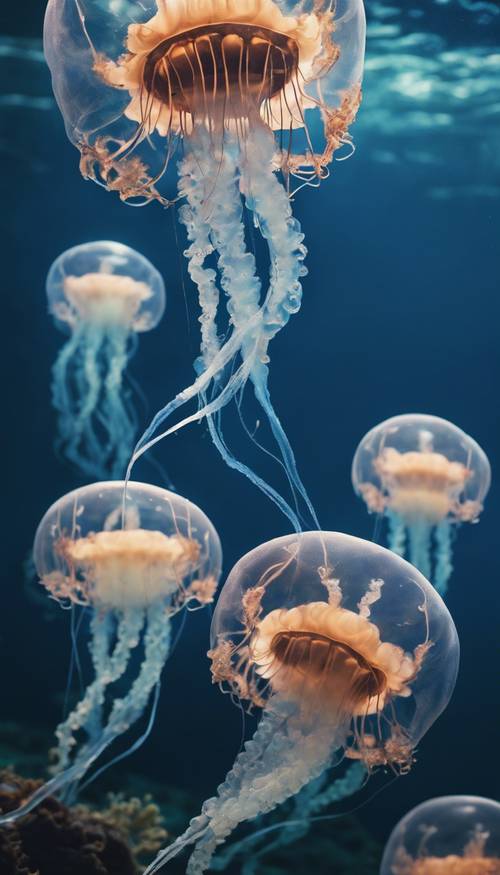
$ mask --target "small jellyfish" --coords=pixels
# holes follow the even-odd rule
[[[185,833],[159,854],[146,873],[151,875],[190,844],[195,844],[187,869],[188,875],[201,875],[211,864],[212,855],[239,824],[269,812],[323,773],[342,754],[364,763],[369,770],[388,765],[398,773],[406,772],[412,764],[414,747],[446,706],[454,688],[458,665],[458,637],[446,606],[420,572],[387,549],[344,534],[314,532],[278,538],[257,548],[238,561],[223,589],[213,617],[211,658],[213,680],[238,699],[264,711],[257,729],[214,796],[204,803],[201,815],[193,820]]]
[[[337,152],[344,147],[352,151],[350,129],[360,104],[366,28],[363,0],[158,0],[118,4],[114,0],[48,0],[43,42],[55,93],[69,137],[81,153],[80,171],[126,201],[172,203],[177,177],[175,200],[183,202],[178,217],[186,229],[188,270],[198,293],[201,330],[200,353],[195,362],[196,380],[160,410],[140,440],[134,460],[161,439],[190,423],[206,419],[214,445],[228,465],[244,474],[268,495],[300,530],[301,522],[296,502],[316,527],[317,519],[297,469],[293,451],[269,395],[270,344],[301,306],[306,250],[300,224],[293,215],[291,195],[304,186],[317,187],[326,176]],[[232,452],[223,429],[222,412],[233,401],[240,412],[246,387],[253,394],[290,486],[291,502]],[[243,438],[253,437],[242,416]],[[196,411],[190,414],[185,405],[195,402]]]
[[[390,549],[402,556],[408,555],[411,562],[432,582],[439,593],[445,596],[452,569],[452,536],[461,522],[477,522],[490,486],[491,474],[489,462],[484,452],[472,438],[448,421],[429,415],[409,414],[392,418],[373,428],[361,441],[354,457],[352,475],[354,490],[365,502],[370,512],[384,514],[388,519]]]
[[[136,419],[131,392],[124,381],[127,364],[136,347],[138,333],[148,331],[157,326],[165,310],[165,290],[162,277],[146,258],[132,249],[119,243],[106,241],[79,245],[65,252],[56,259],[49,272],[47,282],[49,309],[58,327],[70,336],[60,353],[53,368],[52,393],[53,403],[58,415],[58,436],[56,444],[62,455],[88,477],[101,479],[123,477],[136,439]]]
[[[403,818],[391,834],[384,853],[380,875],[500,875],[500,804],[492,800],[471,796],[453,796],[432,799],[416,807]]]
[[[40,581],[52,598],[67,606],[82,605],[90,615],[90,652],[95,676],[77,705],[56,730],[57,745],[54,751],[54,776],[17,810],[0,817],[0,824],[11,823],[28,813],[50,794],[57,794],[68,800],[74,798],[79,784],[90,768],[113,742],[129,730],[142,716],[154,692],[158,695],[162,670],[170,652],[172,618],[187,604],[203,606],[212,603],[221,572],[221,546],[214,527],[202,511],[188,500],[155,486],[131,482],[124,496],[124,482],[115,481],[90,485],[69,493],[48,510],[37,531],[34,548],[34,558]]]

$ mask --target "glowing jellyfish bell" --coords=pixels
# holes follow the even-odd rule
[[[222,784],[184,834],[160,855],[146,872],[150,875],[190,844],[195,845],[187,870],[190,875],[199,875],[207,869],[216,847],[226,840],[237,825],[275,808],[331,766],[335,755],[361,760],[370,770],[387,765],[399,773],[409,770],[413,760],[413,749],[445,707],[454,688],[458,664],[458,641],[454,624],[444,604],[424,577],[404,560],[382,547],[342,534],[314,532],[280,538],[257,548],[237,562],[222,591],[213,618],[211,654],[213,679],[239,700],[264,710],[258,728]]]
[[[162,670],[170,652],[172,617],[188,604],[206,605],[213,601],[221,571],[221,546],[214,527],[202,511],[188,500],[158,487],[134,482],[129,483],[124,504],[124,482],[115,481],[94,484],[69,493],[49,509],[39,526],[34,544],[34,558],[40,581],[51,596],[63,604],[84,606],[90,613],[90,652],[95,675],[77,706],[56,729],[54,778],[40,789],[18,810],[0,817],[0,824],[13,822],[30,811],[50,794],[61,794],[67,799],[74,796],[83,777],[114,740],[128,731],[142,716],[156,688],[158,694]],[[130,664],[134,654],[141,654],[134,677]]]
[[[452,533],[461,522],[477,522],[490,486],[491,474],[489,462],[483,450],[473,439],[451,423],[434,416],[410,414],[392,418],[373,428],[361,441],[353,461],[352,478],[355,491],[365,502],[370,512],[386,514],[389,524],[389,544],[392,550],[404,556],[408,550],[410,561],[432,580],[439,593],[445,595],[452,570]],[[432,551],[436,560],[432,567]]]
[[[500,875],[500,804],[492,800],[471,796],[453,796],[432,799],[418,806],[403,818],[391,834],[384,853],[380,875]]]
[[[201,353],[195,364],[199,379],[161,410],[141,440],[138,454],[172,430],[165,424],[174,412],[193,399],[200,401],[198,412],[175,423],[173,430],[207,416],[213,441],[227,463],[248,476],[276,502],[298,528],[298,515],[277,491],[231,454],[216,414],[250,382],[278,446],[291,488],[305,503],[315,519],[285,433],[272,406],[268,388],[269,343],[300,308],[306,251],[300,226],[291,213],[290,187],[320,183],[338,149],[351,142],[349,131],[360,102],[365,36],[363,0],[305,0],[145,0],[141,3],[83,0],[49,0],[45,25],[45,52],[52,73],[54,90],[70,138],[80,151],[82,173],[128,200],[170,202],[170,165],[178,158],[177,198],[186,201],[179,215],[187,231],[189,272],[198,289],[201,312]],[[250,221],[269,247],[269,266],[264,283],[259,275],[253,249],[249,247],[245,208],[251,213]],[[230,331],[221,330],[220,320],[229,321]]]
[[[52,265],[47,280],[49,310],[59,328],[70,335],[54,364],[52,386],[53,402],[58,414],[58,448],[68,460],[89,477],[123,477],[136,440],[136,421],[131,390],[125,385],[125,373],[129,360],[135,349],[137,334],[156,328],[163,315],[165,307],[165,288],[161,276],[149,261],[138,252],[119,243],[106,241],[79,245],[61,254]]]

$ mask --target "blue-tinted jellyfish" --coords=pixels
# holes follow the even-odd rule
[[[361,441],[353,460],[352,479],[355,492],[363,498],[370,512],[385,514],[389,525],[389,547],[401,556],[408,554],[409,559],[431,581],[442,596],[446,594],[452,570],[452,545],[454,532],[461,522],[477,522],[490,486],[491,474],[489,462],[484,452],[474,440],[450,422],[433,416],[416,414],[409,414],[392,418],[373,428]]]
[[[140,3],[49,0],[45,26],[45,53],[52,72],[54,92],[65,119],[68,135],[81,153],[81,173],[130,201],[171,203],[169,166],[179,157],[177,199],[185,202],[179,214],[188,234],[188,269],[199,295],[202,351],[196,362],[197,380],[159,412],[138,445],[135,459],[164,436],[206,416],[213,441],[227,463],[248,476],[271,497],[300,529],[298,514],[278,492],[232,454],[223,435],[220,412],[234,398],[239,408],[248,382],[267,419],[296,500],[304,501],[316,525],[316,518],[299,476],[288,439],[271,403],[268,385],[270,343],[301,305],[305,255],[304,236],[292,212],[290,193],[305,185],[316,185],[325,177],[336,150],[350,142],[349,129],[360,103],[365,35],[363,0],[202,0],[146,0]],[[191,401],[197,402],[196,412],[172,423],[172,416]],[[268,278],[260,278],[255,251],[262,257],[268,251]]]
[[[432,799],[418,806],[403,818],[391,834],[384,853],[380,875],[500,875],[500,804],[492,800],[471,796],[453,796]]]
[[[454,624],[442,600],[419,572],[400,557],[382,547],[345,535],[319,531],[282,537],[257,548],[238,561],[223,589],[213,617],[211,658],[213,679],[236,698],[264,711],[257,729],[214,796],[203,804],[202,813],[170,847],[161,852],[146,873],[151,875],[185,848],[194,845],[186,873],[200,875],[209,868],[213,854],[239,824],[271,811],[345,756],[364,762],[369,770],[389,764],[396,772],[406,772],[412,764],[414,747],[448,703],[454,687],[458,665],[458,639]]]
[[[58,431],[57,446],[64,457],[90,478],[123,477],[137,437],[136,419],[133,404],[132,394],[125,384],[125,373],[128,362],[136,347],[138,333],[151,330],[159,323],[165,308],[165,288],[160,274],[147,259],[132,249],[119,243],[106,241],[89,243],[72,248],[58,257],[50,269],[47,280],[49,309],[58,327],[70,336],[60,353],[53,368],[52,393],[54,406],[58,414]]]
[[[95,675],[76,707],[56,729],[54,776],[18,810],[0,817],[0,824],[11,823],[30,811],[50,794],[59,794],[66,800],[74,798],[82,779],[112,743],[134,726],[143,714],[154,692],[158,695],[162,670],[170,652],[172,619],[185,605],[209,605],[213,600],[221,571],[221,546],[214,527],[202,511],[188,500],[158,487],[130,482],[124,499],[124,482],[116,481],[90,485],[70,493],[54,504],[45,515],[37,531],[34,548],[34,558],[40,581],[52,597],[65,605],[82,605],[90,614],[90,653]]]

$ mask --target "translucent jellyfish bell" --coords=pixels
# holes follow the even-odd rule
[[[208,598],[199,598],[201,602],[212,601],[221,571],[221,547],[215,529],[203,512],[195,505],[178,495],[153,485],[130,482],[123,500],[125,484],[121,480],[94,484],[71,492],[53,505],[42,520],[35,539],[34,560],[41,582],[56,599],[120,612],[129,608],[143,610],[156,603],[176,610],[191,599],[197,599],[206,591]]]
[[[137,445],[134,461],[157,441],[195,421],[206,418],[214,444],[228,465],[246,475],[280,507],[298,531],[304,517],[317,527],[316,515],[300,477],[288,438],[272,404],[268,384],[270,343],[300,309],[307,251],[299,222],[293,217],[290,191],[308,185],[316,186],[327,175],[337,149],[351,144],[350,129],[360,103],[365,37],[363,0],[145,0],[139,4],[125,0],[49,0],[45,23],[45,52],[52,74],[54,91],[70,138],[81,152],[81,174],[118,193],[123,201],[173,203],[174,187],[168,168],[178,160],[176,202],[184,202],[178,214],[188,238],[188,271],[198,290],[201,332],[200,353],[195,362],[196,380],[161,409]],[[287,498],[234,454],[224,435],[221,411],[235,399],[240,415],[246,386],[252,389],[276,448],[276,455],[291,495]],[[262,237],[270,260],[261,272],[248,238],[248,222]],[[192,401],[197,409],[193,415],[178,415]],[[242,416],[243,440],[254,439]]]
[[[389,520],[391,549],[405,556],[408,539],[410,559],[434,584],[441,594],[445,594],[452,569],[452,530],[459,523],[477,521],[491,482],[490,465],[485,453],[473,439],[451,423],[437,417],[418,414],[409,414],[392,418],[375,427],[361,441],[353,460],[352,479],[355,491],[365,502],[370,512],[385,513]],[[433,571],[431,560],[433,539],[435,543],[435,567]]]
[[[336,150],[348,140],[348,131],[359,105],[365,41],[365,18],[362,0],[340,0],[332,6],[330,0],[299,2],[290,0],[145,0],[141,3],[106,1],[98,4],[90,0],[49,0],[45,23],[45,53],[52,73],[54,90],[70,138],[82,154],[81,171],[119,193],[122,198],[159,198],[158,182],[175,153],[176,140],[190,135],[200,119],[212,133],[241,121],[239,135],[246,138],[245,123],[253,113],[275,134],[280,163],[287,172],[306,178],[322,177]]]
[[[125,734],[142,716],[155,690],[157,699],[162,671],[170,652],[172,617],[188,604],[208,605],[213,601],[221,571],[221,546],[214,527],[202,511],[186,499],[155,486],[130,482],[124,499],[125,482],[114,481],[94,484],[67,494],[48,510],[37,531],[34,548],[34,560],[41,583],[51,596],[63,604],[85,606],[90,616],[89,648],[95,674],[78,704],[56,729],[57,745],[54,751],[54,777],[17,810],[0,817],[0,824],[15,822],[51,794],[60,794],[67,800],[73,798],[83,777],[117,737]]]
[[[403,818],[391,834],[384,853],[380,875],[500,875],[500,804],[492,800],[471,796],[453,796],[433,799],[418,806]]]
[[[136,347],[136,335],[156,327],[162,317],[165,307],[165,288],[161,276],[149,261],[138,252],[119,243],[106,241],[79,245],[61,254],[52,265],[47,278],[47,292],[50,312],[59,328],[71,336],[62,349],[54,366],[52,388],[54,405],[59,415],[58,428],[58,446],[65,457],[88,476],[123,476],[136,439],[136,423],[130,390],[125,386],[125,370]]]
[[[240,823],[273,809],[318,776],[343,754],[363,762],[369,770],[386,765],[401,773],[409,769],[413,760],[413,749],[446,706],[453,690],[457,673],[459,648],[455,626],[442,600],[421,574],[404,560],[382,547],[342,534],[313,532],[280,538],[259,547],[237,562],[222,591],[213,617],[211,658],[213,679],[237,699],[264,710],[258,729],[213,799],[208,800],[185,834],[164,851],[146,872],[150,875],[192,842],[195,846],[187,871],[199,875],[207,869],[214,851]]]

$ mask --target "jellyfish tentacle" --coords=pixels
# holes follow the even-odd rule
[[[299,518],[282,496],[262,478],[243,463],[234,457],[227,447],[212,417],[207,417],[208,428],[213,442],[226,464],[231,468],[246,476],[259,487],[264,494],[274,502],[277,506],[290,520],[295,531],[300,532],[302,528]]]
[[[300,228],[293,218],[288,196],[273,172],[274,138],[257,118],[260,139],[248,132],[243,147],[235,134],[225,131],[219,155],[213,149],[208,131],[198,124],[186,144],[186,156],[180,166],[179,194],[187,199],[187,206],[180,211],[180,220],[186,227],[191,246],[186,250],[189,273],[198,288],[201,311],[201,357],[196,361],[197,381],[159,412],[137,445],[129,472],[137,459],[157,442],[171,433],[170,429],[154,437],[158,429],[174,411],[197,395],[200,402],[196,417],[186,417],[173,430],[211,416],[231,400],[250,378],[255,395],[268,420],[296,503],[298,495],[304,502],[317,528],[319,523],[298,471],[289,441],[272,405],[268,388],[267,354],[269,343],[300,305],[300,279],[306,272],[302,264],[306,253]],[[228,448],[219,421],[212,421],[209,427],[214,443],[228,465],[246,476],[280,507],[297,530],[301,529],[298,515],[284,498],[249,467],[235,458]],[[254,255],[248,251],[243,215],[244,201],[268,243],[271,262],[270,281],[265,300],[261,305],[262,288]],[[218,337],[216,320],[220,299],[217,275],[227,298],[227,309],[233,330],[230,339],[223,344]],[[239,369],[227,379],[223,390],[224,372],[236,356],[241,358],[245,374]],[[205,265],[206,258],[216,253],[218,273]],[[214,390],[220,392],[215,408],[212,394]]]
[[[389,530],[388,535],[388,545],[390,550],[403,558],[404,558],[406,551],[406,547],[407,533],[405,524],[401,516],[389,510],[387,514]]]
[[[82,748],[78,759],[85,763],[85,772],[119,736],[123,735],[140,719],[154,690],[159,684],[163,668],[169,656],[171,644],[171,622],[164,605],[156,603],[148,607],[145,618],[145,627],[143,639],[144,656],[139,673],[125,696],[114,701],[108,720],[98,738],[90,742]],[[73,781],[71,788],[71,798],[77,793],[78,781]],[[134,745],[129,749],[129,753],[135,752],[139,745]],[[147,739],[147,734],[142,736],[143,741]],[[92,777],[86,782],[91,783]]]
[[[438,593],[443,597],[447,594],[449,580],[453,571],[452,552],[452,547],[454,530],[451,523],[447,520],[443,520],[436,528],[435,533],[435,539],[437,548],[433,583]]]
[[[114,619],[110,612],[94,612],[91,617],[90,626],[90,652],[95,678],[104,678],[108,671],[111,649],[116,629]],[[102,723],[102,708],[96,704],[89,714],[86,723],[85,729],[90,739],[95,739],[101,731]]]
[[[57,772],[65,771],[71,760],[71,753],[76,744],[75,735],[79,730],[89,731],[90,737],[95,737],[100,721],[100,716],[107,688],[121,678],[127,669],[131,653],[138,645],[145,615],[139,610],[129,609],[123,612],[116,629],[116,643],[111,653],[109,649],[112,640],[110,624],[105,621],[101,623],[97,614],[93,620],[90,646],[93,656],[96,676],[92,684],[88,687],[84,696],[70,715],[56,730],[57,746],[55,753],[57,761],[52,771]],[[85,750],[81,750],[76,757],[74,765],[85,760]],[[108,647],[108,657],[104,658],[105,647]]]
[[[117,479],[123,475],[128,463],[130,452],[129,448],[133,445],[136,431],[136,419],[133,407],[130,403],[127,394],[123,390],[123,379],[129,357],[129,331],[119,326],[109,330],[106,338],[107,344],[107,350],[106,359],[109,363],[108,370],[104,382],[105,391],[102,399],[102,409],[99,414],[99,418],[106,435],[105,444],[107,448],[110,465],[110,472],[113,479]]]
[[[126,731],[139,719],[146,707],[152,693],[159,682],[163,668],[170,652],[171,642],[171,623],[169,614],[163,604],[154,603],[148,608],[146,618],[146,629],[144,637],[144,658],[139,672],[127,696],[114,702],[104,736],[106,747],[118,735]]]
[[[74,329],[71,337],[59,355],[53,369],[52,394],[54,406],[58,413],[58,424],[59,434],[58,445],[64,457],[91,476],[100,475],[106,467],[106,455],[94,428],[93,418],[98,406],[102,391],[101,360],[104,335],[100,328],[82,325]]]
[[[432,525],[424,521],[414,521],[408,526],[409,532],[410,562],[428,579],[431,579],[431,555]]]
[[[243,875],[253,875],[261,859],[282,847],[287,846],[298,841],[308,833],[311,823],[311,818],[330,805],[348,798],[358,792],[367,780],[367,768],[360,762],[351,763],[343,777],[329,782],[329,773],[325,771],[302,789],[295,798],[286,820],[261,827],[254,832],[229,847],[212,861],[211,868],[216,871],[224,871],[236,857],[245,857],[242,868]],[[255,846],[273,832],[278,836],[255,850]],[[252,856],[245,856],[250,852]]]
[[[187,868],[187,875],[202,875],[209,867],[217,846],[222,843],[240,823],[272,810],[290,796],[298,792],[307,783],[321,774],[328,766],[333,750],[340,742],[340,738],[328,720],[322,726],[318,718],[307,717],[293,706],[277,698],[267,706],[255,734],[237,758],[233,767],[219,788],[216,796],[204,803],[200,817],[193,820],[186,833],[160,854],[144,875],[152,875],[160,870],[164,864],[181,852],[189,844],[196,843]]]
[[[52,368],[52,382],[51,387],[53,403],[59,417],[60,437],[58,441],[61,445],[61,451],[64,451],[64,442],[68,433],[68,424],[75,411],[75,400],[72,393],[71,386],[73,379],[72,372],[75,358],[79,353],[81,329],[75,329],[72,333],[70,338],[61,349]]]
[[[100,476],[103,466],[105,471],[105,453],[96,432],[94,418],[97,412],[103,389],[103,363],[102,359],[105,335],[102,329],[97,326],[91,326],[82,331],[81,362],[75,369],[76,405],[77,412],[73,421],[66,452],[68,459],[90,476]]]
[[[207,367],[221,349],[215,321],[219,300],[216,271],[202,266],[207,255],[217,251],[222,286],[229,297],[228,308],[233,326],[237,329],[244,328],[250,318],[258,316],[261,285],[256,274],[256,264],[253,255],[247,252],[242,217],[243,207],[237,181],[237,168],[238,150],[236,141],[229,139],[214,168],[214,159],[210,157],[207,131],[197,131],[192,140],[191,149],[181,166],[181,189],[188,202],[188,207],[180,212],[180,219],[186,226],[191,246],[186,252],[189,262],[188,270],[198,288],[201,311],[200,321],[202,328],[201,356],[196,365],[198,372]],[[213,442],[227,465],[245,475],[267,495],[291,521],[297,531],[301,526],[297,516],[282,496],[257,474],[232,454],[224,440],[220,426],[212,416],[207,416],[207,422]],[[252,356],[255,345],[250,337],[245,345],[248,355]],[[201,410],[207,406],[207,394],[201,394]],[[220,385],[222,373],[214,377],[214,386]],[[209,212],[210,222],[204,215]]]
[[[286,433],[272,405],[268,385],[269,375],[268,360],[268,350],[271,340],[286,326],[292,315],[299,311],[302,298],[301,278],[308,274],[303,263],[307,253],[299,222],[293,216],[289,196],[276,175],[273,163],[275,152],[274,136],[258,121],[251,128],[245,148],[240,187],[248,208],[252,213],[262,235],[268,244],[271,262],[270,285],[263,307],[263,330],[259,354],[251,374],[256,397],[267,417],[274,437],[278,445],[290,483],[304,501],[315,526],[320,527],[314,508],[298,472],[295,457]]]
[[[210,226],[201,214],[204,195],[204,189],[202,185],[203,175],[199,165],[192,154],[188,154],[179,165],[179,190],[185,193],[188,203],[179,210],[179,220],[185,226],[190,246],[185,252],[188,263],[188,272],[198,290],[201,313],[199,320],[201,328],[201,361],[198,365],[200,373],[220,350],[216,319],[220,300],[216,271],[205,267],[204,263],[207,257],[213,253],[214,249],[210,239]]]

